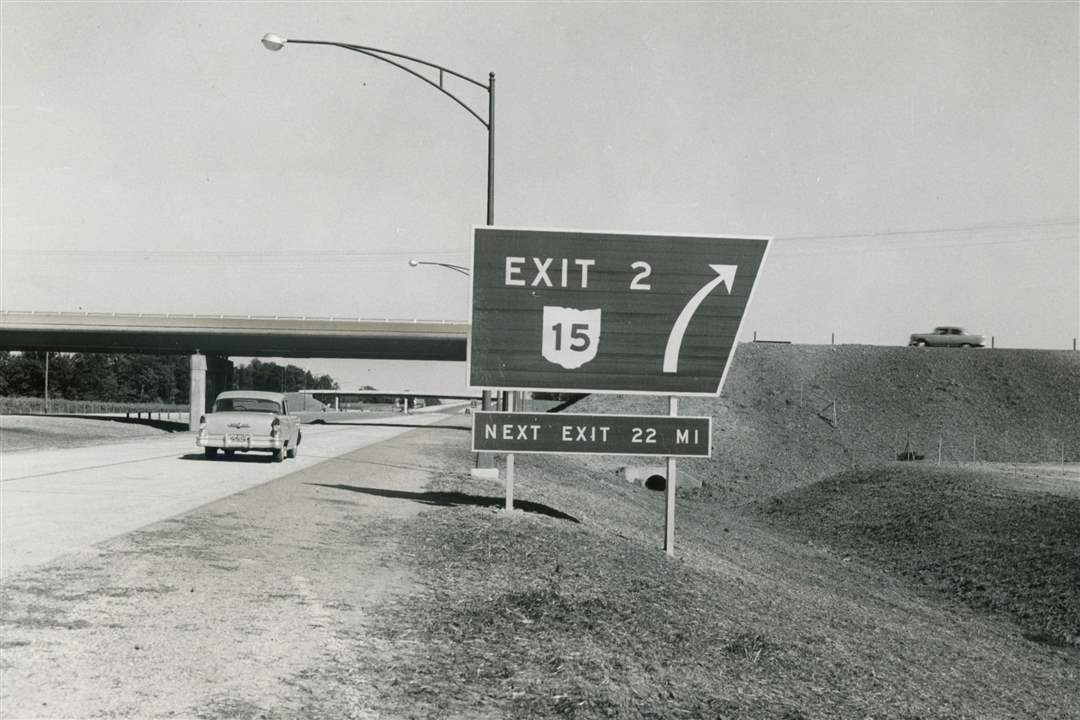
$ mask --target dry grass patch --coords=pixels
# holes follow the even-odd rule
[[[1080,665],[1059,650],[1044,650],[979,619],[921,599],[876,571],[775,532],[750,518],[716,515],[707,507],[688,508],[682,515],[681,558],[672,562],[632,524],[653,507],[659,493],[617,491],[573,474],[572,464],[559,460],[545,483],[532,483],[527,499],[583,519],[578,523],[537,513],[507,512],[465,504],[431,511],[401,528],[415,572],[426,589],[375,618],[374,629],[381,641],[397,650],[392,663],[368,670],[393,681],[380,689],[387,714],[403,717],[746,718],[1066,718],[1079,700]],[[431,490],[489,497],[498,490],[458,475],[433,482]],[[533,459],[522,465],[533,479],[547,459]]]
[[[858,557],[912,583],[915,587],[978,611],[1008,617],[1031,639],[1080,650],[1080,494],[1052,493],[1025,487],[1025,481],[990,467],[962,469],[900,466],[846,472],[822,482],[757,504],[757,510],[775,525],[829,546],[836,553]]]

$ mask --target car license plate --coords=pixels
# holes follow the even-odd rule
[[[250,435],[244,434],[229,434],[227,437],[227,441],[230,443],[241,443],[245,444],[249,442],[250,438]]]

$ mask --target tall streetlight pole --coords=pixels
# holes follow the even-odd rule
[[[494,200],[495,74],[490,72],[486,83],[428,61],[399,53],[372,47],[326,41],[288,39],[270,32],[262,38],[261,42],[270,51],[280,51],[287,44],[332,46],[359,53],[392,65],[421,80],[452,99],[485,127],[488,135],[486,225],[494,225]],[[488,111],[486,120],[472,108],[444,86],[444,79],[447,74],[484,89],[488,94]],[[415,63],[437,71],[437,81],[403,64],[399,60]]]
[[[486,83],[450,69],[422,59],[374,47],[326,41],[288,39],[269,32],[260,41],[269,51],[281,51],[287,44],[302,45],[321,45],[341,48],[367,56],[391,65],[408,73],[426,83],[453,100],[481,123],[488,132],[487,171],[486,226],[494,225],[495,76],[494,72],[490,72]],[[488,108],[486,120],[471,107],[444,86],[445,75],[449,75],[486,90],[488,95]],[[438,72],[436,81],[399,61],[407,61]],[[490,409],[492,404],[491,391],[483,391],[483,406],[485,410]]]

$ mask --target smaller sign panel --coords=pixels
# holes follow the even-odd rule
[[[605,454],[610,455],[654,455],[680,457],[709,457],[711,453],[711,417],[687,417],[498,412],[482,411],[474,413],[473,428],[473,452]]]

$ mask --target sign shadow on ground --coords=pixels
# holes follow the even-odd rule
[[[454,491],[434,491],[416,492],[338,484],[310,483],[317,486],[389,498],[409,500],[423,504],[446,507],[471,506],[486,508],[502,508],[505,502],[504,498],[473,495]],[[541,503],[523,500],[514,500],[514,508],[526,512],[538,514],[557,519],[580,523],[576,517]]]

